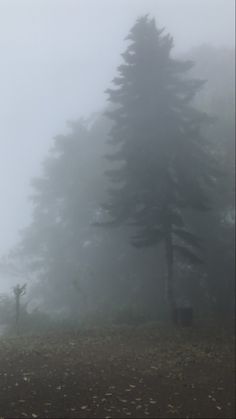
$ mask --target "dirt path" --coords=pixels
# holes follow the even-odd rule
[[[53,334],[39,337],[5,338],[0,340],[0,416],[4,418],[132,418],[235,418],[234,393],[234,350],[233,339],[226,340],[222,337],[198,339],[193,332],[162,332],[154,327],[143,327],[141,328],[122,328],[104,331],[93,331],[74,334]]]

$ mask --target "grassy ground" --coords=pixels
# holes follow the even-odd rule
[[[133,418],[235,418],[234,351],[234,339],[225,333],[219,332],[210,334],[205,330],[184,330],[180,331],[164,329],[155,325],[138,327],[119,327],[110,329],[83,331],[75,333],[51,334],[42,336],[8,337],[0,338],[0,416],[4,418]]]

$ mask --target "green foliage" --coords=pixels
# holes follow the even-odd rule
[[[126,223],[133,224],[140,230],[133,239],[133,244],[137,247],[153,246],[164,240],[167,256],[169,301],[174,305],[173,284],[173,260],[175,249],[188,259],[188,263],[199,263],[202,259],[190,249],[200,250],[200,240],[185,227],[184,209],[205,210],[209,207],[208,191],[206,187],[206,180],[211,181],[212,174],[209,170],[209,165],[213,165],[208,149],[208,145],[202,134],[201,128],[210,121],[207,115],[193,107],[191,101],[205,82],[187,77],[185,73],[191,69],[192,63],[188,61],[179,61],[172,58],[171,53],[173,42],[171,36],[156,28],[155,21],[145,16],[137,21],[127,38],[131,42],[123,56],[123,64],[118,67],[118,75],[113,81],[115,88],[108,89],[109,99],[115,108],[107,113],[113,124],[109,140],[116,148],[109,158],[120,163],[118,168],[110,170],[107,174],[115,187],[110,192],[110,199],[107,206],[113,223]],[[174,243],[174,234],[184,245]]]
[[[232,52],[202,47],[190,53],[186,60],[180,60],[172,57],[173,40],[170,35],[156,28],[155,21],[146,16],[137,21],[127,38],[128,48],[122,55],[123,60],[113,81],[113,87],[107,90],[111,104],[106,112],[107,118],[97,114],[88,121],[79,120],[69,124],[67,133],[56,137],[51,150],[44,163],[41,176],[32,182],[33,221],[24,232],[15,254],[27,262],[23,269],[5,261],[3,273],[10,270],[12,275],[26,279],[36,276],[38,280],[30,291],[41,300],[43,308],[48,308],[64,318],[60,326],[78,325],[78,319],[95,324],[98,319],[101,324],[116,318],[133,323],[142,315],[131,308],[134,296],[160,316],[164,292],[162,260],[163,256],[163,243],[167,264],[168,280],[172,281],[171,288],[183,297],[187,294],[193,304],[202,308],[204,304],[221,312],[233,308],[234,282],[234,105],[233,101]],[[27,314],[22,306],[22,321],[29,329],[48,321],[40,312]],[[10,316],[11,304],[5,300],[3,318]],[[208,112],[217,117],[214,124],[209,124]],[[93,226],[108,226],[121,228],[107,230]],[[186,280],[184,286],[179,285],[178,280],[182,276]],[[135,248],[143,249],[141,258]],[[133,247],[127,244],[130,234]],[[103,211],[99,206],[101,202],[105,202]],[[205,83],[197,77],[210,81]],[[131,270],[133,279],[128,279]],[[226,71],[215,71],[216,67]],[[113,315],[110,305],[115,308]],[[94,310],[86,309],[90,305]],[[151,248],[159,245],[157,250]]]
[[[86,263],[86,257],[90,252],[90,248],[85,252],[84,243],[96,243],[98,235],[90,225],[98,208],[98,202],[103,199],[103,189],[102,163],[103,143],[107,128],[102,117],[97,120],[97,116],[93,121],[86,121],[80,120],[69,124],[69,132],[65,135],[59,135],[55,138],[53,146],[43,165],[43,172],[40,177],[32,181],[33,192],[31,197],[33,204],[33,219],[31,225],[23,231],[21,243],[17,250],[20,257],[24,258],[28,257],[31,261],[31,269],[43,282],[44,286],[35,285],[35,292],[43,295],[44,303],[52,308],[64,310],[69,307],[76,312],[78,306],[79,298],[72,285],[73,281],[84,280],[87,275],[83,267]]]

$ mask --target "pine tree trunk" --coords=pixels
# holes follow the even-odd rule
[[[174,293],[173,274],[173,247],[171,233],[170,231],[167,235],[165,243],[166,252],[167,272],[167,280],[166,287],[167,299],[169,306],[171,319],[173,323],[176,323],[176,305]]]

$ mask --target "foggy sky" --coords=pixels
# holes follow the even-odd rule
[[[30,207],[27,197],[30,192],[29,182],[32,177],[40,172],[40,165],[51,145],[53,136],[64,131],[66,121],[102,109],[106,100],[104,93],[115,73],[116,68],[120,61],[120,54],[124,49],[125,45],[123,40],[137,17],[147,12],[156,17],[158,26],[165,26],[174,37],[177,52],[183,52],[194,46],[206,43],[216,46],[234,46],[234,0],[71,0],[0,0],[0,46],[1,54],[0,77],[0,195],[1,199],[0,214],[0,255],[6,251],[16,242],[18,230],[27,224],[30,218]]]

